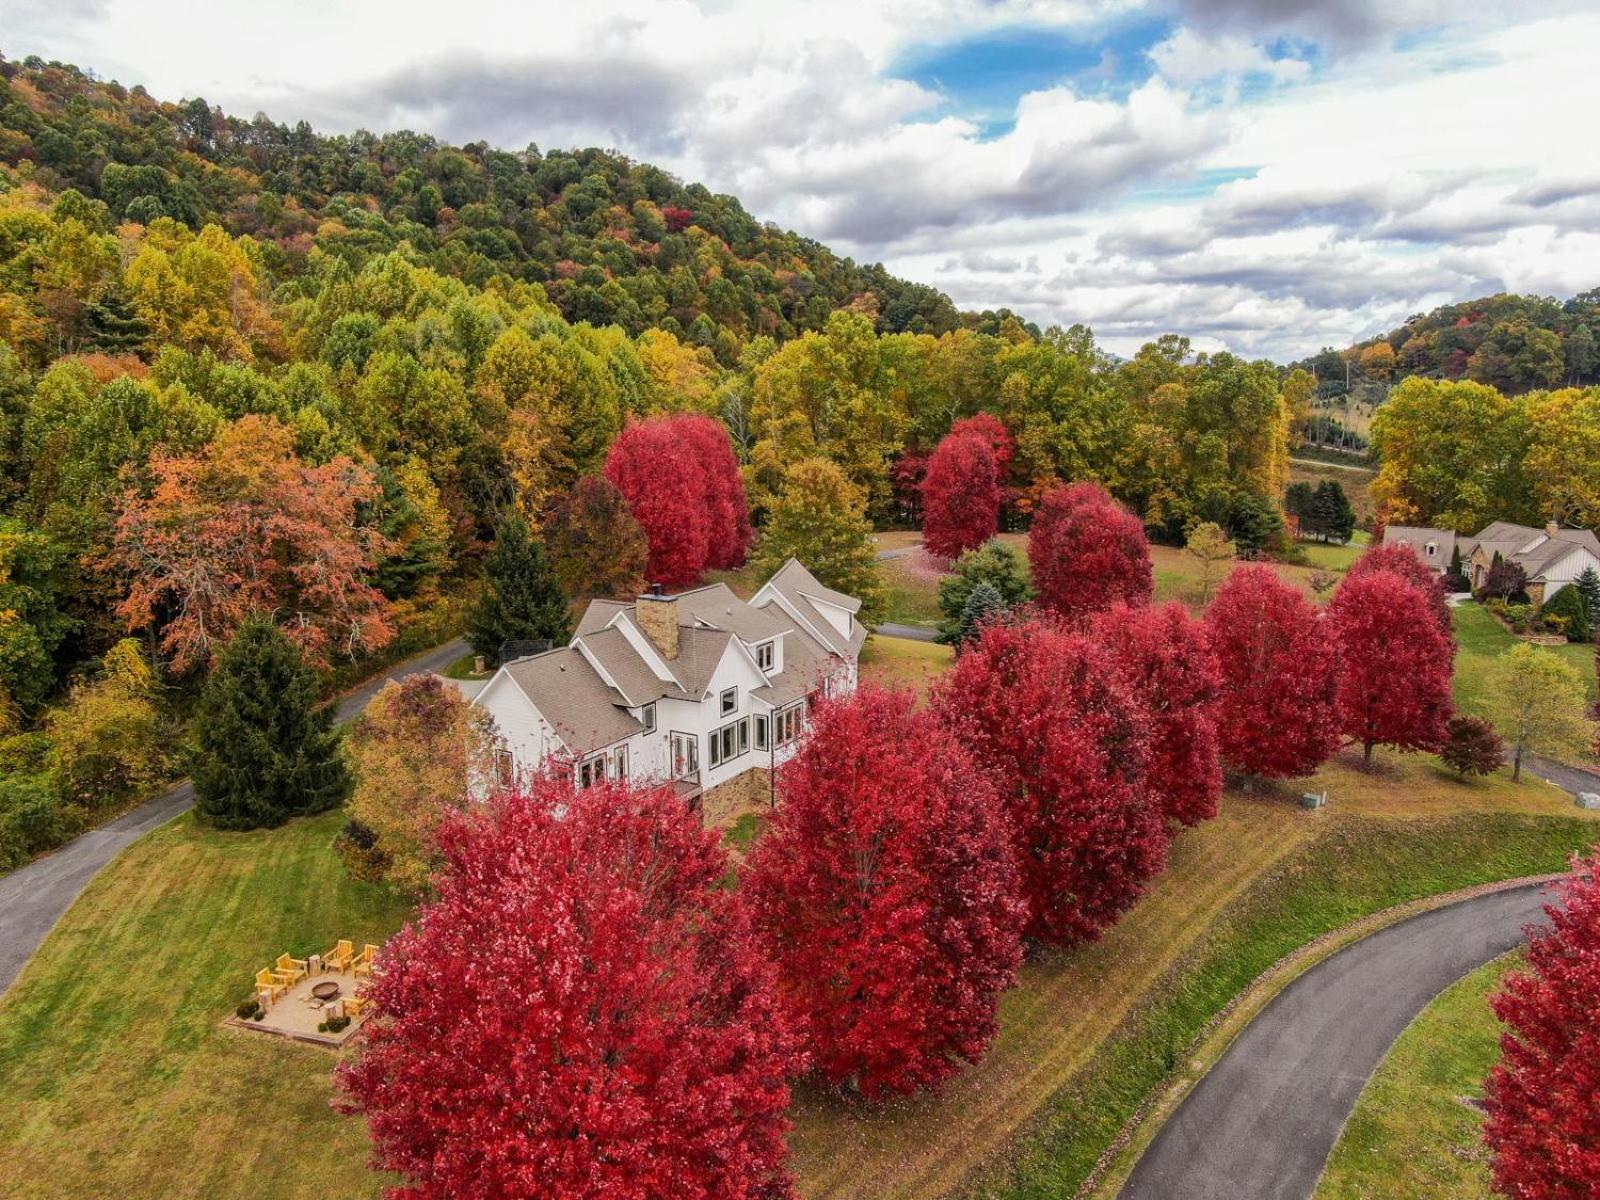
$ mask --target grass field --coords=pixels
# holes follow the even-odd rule
[[[1493,617],[1489,611],[1474,603],[1467,603],[1454,608],[1455,635],[1458,645],[1454,689],[1456,704],[1465,713],[1488,716],[1488,676],[1495,661],[1520,641]],[[1560,656],[1577,668],[1594,694],[1596,680],[1595,647],[1589,644],[1570,644],[1546,648],[1549,652]]]
[[[1358,524],[1366,524],[1374,513],[1375,505],[1370,493],[1371,484],[1377,473],[1371,468],[1298,460],[1290,462],[1290,482],[1309,482],[1314,486],[1328,478],[1339,483],[1346,493],[1356,515]]]
[[[1521,963],[1518,953],[1485,965],[1440,994],[1402,1034],[1364,1090],[1330,1157],[1315,1195],[1320,1200],[1489,1200],[1492,1196],[1486,1150],[1480,1139],[1482,1115],[1466,1102],[1481,1100],[1483,1079],[1498,1056],[1499,1025],[1487,1003],[1503,976]]]
[[[1375,777],[1335,762],[1314,782],[1334,795],[1329,809],[1308,814],[1277,793],[1227,796],[1220,818],[1177,839],[1169,871],[1100,944],[1031,962],[1003,1006],[1003,1028],[992,1054],[940,1095],[871,1111],[801,1090],[791,1144],[805,1197],[929,1197],[958,1195],[1059,1196],[1081,1174],[1206,1018],[1280,953],[1368,910],[1479,880],[1561,867],[1564,853],[1600,831],[1545,785],[1462,784],[1423,758],[1387,758]],[[362,1197],[379,1190],[364,1170],[365,1136],[359,1123],[329,1110],[328,1053],[225,1029],[220,1022],[245,994],[253,967],[281,949],[318,950],[340,936],[375,941],[401,923],[404,908],[382,890],[348,881],[329,845],[341,821],[336,813],[259,834],[217,834],[185,817],[136,844],[95,880],[0,1006],[0,1157],[7,1163],[7,1196],[112,1195],[131,1197]],[[923,673],[946,649],[876,638],[865,671]]]

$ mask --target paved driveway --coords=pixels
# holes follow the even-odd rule
[[[97,829],[87,832],[49,855],[0,878],[0,994],[9,988],[50,930],[96,874],[134,840],[191,808],[194,798],[192,785],[186,780],[166,794]],[[386,682],[422,670],[441,670],[468,652],[465,642],[458,639],[408,660],[341,699],[336,708],[336,719],[343,723],[357,714]]]
[[[1544,889],[1530,886],[1478,897],[1423,914],[1377,932],[1326,959],[1290,984],[1248,1025],[1157,1134],[1120,1194],[1127,1200],[1302,1200],[1312,1196],[1325,1162],[1363,1086],[1399,1034],[1438,993],[1473,969],[1520,944],[1525,926],[1543,918]]]

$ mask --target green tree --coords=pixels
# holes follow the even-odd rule
[[[1586,717],[1587,697],[1583,680],[1577,669],[1550,651],[1523,642],[1500,656],[1491,669],[1489,693],[1494,724],[1513,749],[1513,781],[1518,780],[1525,755],[1530,753],[1552,755],[1583,750],[1591,742],[1592,726]]]
[[[296,816],[320,812],[340,805],[352,787],[329,708],[318,705],[318,677],[278,628],[262,619],[251,619],[233,637],[204,688],[196,717],[191,772],[199,815],[222,829],[274,827]]]
[[[998,590],[986,581],[980,581],[970,590],[960,616],[958,635],[954,640],[956,645],[962,645],[979,634],[984,623],[1008,613],[1008,606]]]
[[[548,641],[558,646],[569,641],[572,628],[570,604],[550,563],[543,543],[534,538],[524,519],[513,514],[501,522],[494,547],[485,562],[485,588],[471,619],[468,640],[476,652],[497,663],[504,644],[517,641]]]
[[[1592,614],[1582,593],[1576,585],[1572,584],[1561,588],[1545,602],[1541,609],[1541,618],[1560,618],[1564,623],[1561,628],[1570,642],[1588,642],[1592,636]]]
[[[1337,480],[1327,479],[1318,484],[1311,502],[1310,513],[1314,533],[1321,539],[1342,544],[1348,542],[1353,534],[1355,522],[1354,510],[1341,484]]]
[[[1600,573],[1590,566],[1584,570],[1575,582],[1575,586],[1583,596],[1592,622],[1600,619]]]
[[[756,566],[761,575],[769,578],[790,556],[798,560],[824,585],[861,600],[860,620],[871,628],[883,617],[883,599],[864,491],[850,482],[838,465],[824,458],[808,458],[790,466],[757,547]]]
[[[995,538],[982,546],[967,551],[956,560],[952,573],[940,581],[938,600],[944,619],[941,623],[939,641],[955,645],[961,640],[963,618],[970,595],[981,584],[986,584],[996,592],[1005,608],[1013,608],[1031,598],[1031,591],[1022,557],[1013,549]]]
[[[1209,603],[1213,582],[1218,566],[1234,560],[1237,555],[1237,546],[1216,523],[1205,522],[1196,526],[1187,539],[1186,551],[1199,561],[1201,567],[1202,603]]]

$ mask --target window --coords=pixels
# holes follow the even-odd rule
[[[1426,555],[1431,558],[1436,556],[1438,547],[1436,542],[1431,541],[1426,544]]]
[[[748,717],[738,722],[738,753],[742,755],[750,749],[750,723]]]
[[[678,780],[698,778],[699,741],[695,735],[674,732],[671,737],[673,777]]]
[[[773,741],[775,746],[783,746],[789,744],[800,735],[803,706],[797,703],[775,714],[773,718]]]
[[[621,745],[616,748],[613,755],[613,776],[618,779],[626,779],[628,775],[628,749],[626,745]]]
[[[606,756],[602,754],[581,763],[578,768],[577,786],[582,790],[603,782],[606,777]]]
[[[733,714],[738,708],[738,693],[736,687],[724,690],[720,696],[720,710],[719,715],[726,716]]]
[[[758,715],[753,718],[755,726],[755,746],[758,751],[765,751],[768,747],[768,740],[769,718],[765,715]]]
[[[652,703],[642,707],[640,718],[643,727],[646,732],[654,732],[656,728],[656,705]]]
[[[709,743],[709,761],[713,768],[724,764],[749,751],[749,719],[746,718],[721,727],[711,733]]]
[[[757,645],[755,654],[758,667],[765,673],[770,673],[773,669],[775,658],[775,646],[771,640]]]
[[[512,784],[515,778],[515,758],[509,749],[500,748],[495,754],[495,777],[497,785],[506,786]]]

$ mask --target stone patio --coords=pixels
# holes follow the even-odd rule
[[[352,1037],[364,1021],[364,1016],[352,1020],[351,1024],[338,1033],[318,1031],[319,1024],[344,1013],[343,1000],[356,994],[358,986],[365,986],[368,977],[356,977],[353,972],[329,969],[299,981],[286,993],[268,1007],[263,1015],[254,1021],[233,1017],[230,1023],[244,1028],[322,1045],[341,1046]],[[339,998],[325,1003],[317,1001],[312,993],[317,984],[335,982],[340,986]]]

